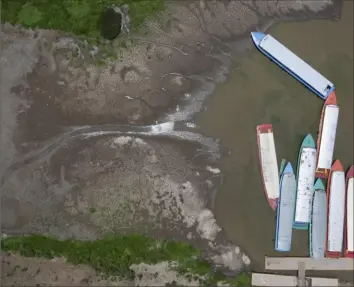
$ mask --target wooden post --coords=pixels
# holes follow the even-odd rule
[[[300,261],[298,264],[298,272],[297,285],[300,287],[304,287],[306,286],[305,273],[305,263]]]

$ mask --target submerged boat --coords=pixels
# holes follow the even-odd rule
[[[327,225],[326,252],[326,257],[335,258],[341,257],[343,250],[343,242],[345,210],[345,174],[342,166],[339,160],[336,160],[332,166],[329,176],[327,187],[327,206],[328,210]]]
[[[332,83],[317,71],[292,52],[282,44],[270,35],[259,32],[251,32],[252,39],[257,48],[267,57],[296,79],[321,98],[326,99],[335,89],[334,83]]]
[[[327,199],[325,187],[321,179],[317,179],[313,187],[314,191],[312,203],[312,208],[310,224],[309,237],[309,245],[310,257],[315,258],[324,258],[325,256],[326,241],[327,209]]]
[[[257,139],[259,156],[261,175],[265,193],[267,198],[268,202],[273,210],[276,210],[279,194],[279,173],[276,154],[275,145],[272,126],[271,124],[265,124],[257,126]]]
[[[310,133],[304,139],[300,148],[297,165],[296,205],[295,210],[294,217],[293,228],[298,229],[308,229],[309,222],[310,222],[313,193],[314,191],[313,189],[315,177],[316,155],[316,148],[314,140]]]
[[[295,204],[296,182],[295,175],[291,163],[289,162],[284,169],[280,181],[280,190],[278,206],[277,210],[276,233],[275,246],[275,250],[285,252],[290,251],[291,247],[292,233],[292,223],[294,211]]]
[[[332,164],[335,141],[337,126],[339,111],[339,107],[337,105],[336,96],[334,92],[327,98],[325,102],[322,110],[319,128],[319,132],[317,142],[317,156],[316,169],[315,176],[321,178],[327,178]]]
[[[349,169],[346,176],[346,209],[345,222],[346,222],[344,239],[345,245],[344,243],[345,255],[347,257],[354,258],[354,165],[352,165]]]

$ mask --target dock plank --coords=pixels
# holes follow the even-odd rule
[[[256,273],[252,273],[252,286],[269,286],[267,287],[274,286],[297,286],[297,277],[295,276],[280,275],[270,274]],[[337,278],[330,278],[310,277],[306,277],[307,280],[311,280],[311,286],[339,286],[339,282]]]
[[[313,270],[336,271],[354,271],[354,260],[350,258],[340,258],[336,259],[330,258],[319,259],[302,257],[265,257],[265,270],[298,270],[299,262],[303,262],[305,265],[305,270]]]

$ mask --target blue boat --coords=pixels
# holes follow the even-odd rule
[[[295,206],[296,190],[296,181],[294,172],[290,161],[286,166],[282,174],[280,181],[280,191],[277,212],[276,230],[275,247],[275,251],[285,252],[290,251],[291,247],[292,235],[292,225]]]
[[[325,99],[335,90],[335,86],[331,82],[296,55],[283,45],[270,35],[259,32],[251,32],[252,39],[257,48],[267,57],[296,79],[321,98]]]
[[[322,180],[318,178],[314,186],[314,191],[312,205],[311,219],[310,224],[309,239],[309,243],[310,257],[315,258],[325,258],[326,243],[327,213],[327,199],[326,190]]]

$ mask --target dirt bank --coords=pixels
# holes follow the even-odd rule
[[[337,12],[337,3],[326,8],[326,2],[272,1],[171,1],[159,20],[148,22],[140,35],[134,35],[129,39],[130,46],[126,49],[113,45],[119,55],[118,59],[109,61],[107,65],[95,65],[90,46],[60,35],[54,31],[29,31],[6,25],[2,25],[1,90],[1,162],[0,168],[2,196],[1,217],[2,232],[10,234],[37,232],[67,238],[93,239],[108,231],[139,231],[155,236],[163,236],[189,240],[208,250],[215,262],[237,272],[250,263],[248,258],[237,246],[227,244],[227,238],[215,221],[211,206],[211,200],[221,180],[221,172],[217,169],[218,149],[217,142],[201,137],[191,125],[187,125],[191,131],[180,131],[185,125],[178,126],[177,121],[191,121],[215,86],[225,80],[235,57],[239,57],[252,47],[247,31],[266,28],[271,23],[281,20],[307,19],[311,17],[322,17]],[[155,124],[155,122],[175,121],[166,126],[141,127],[137,125]]]

